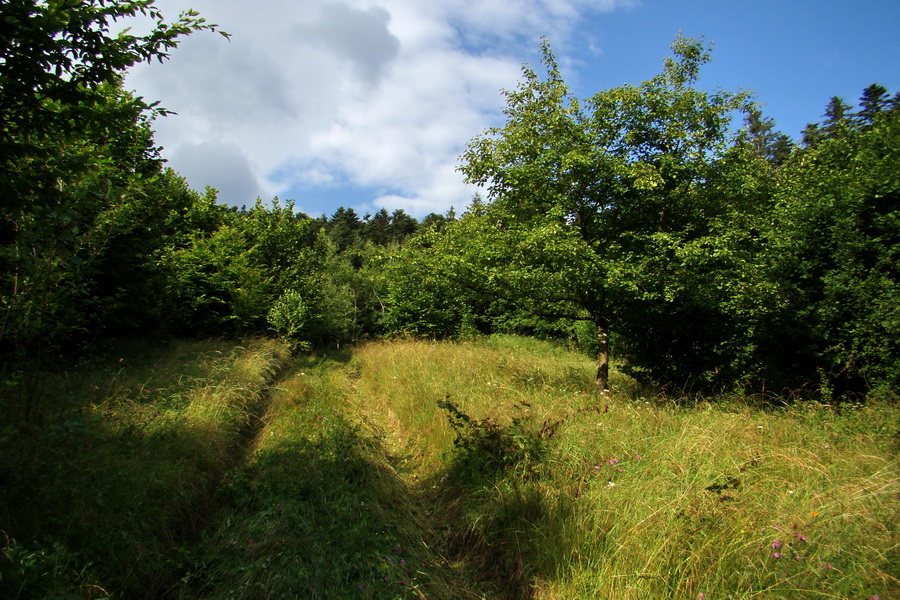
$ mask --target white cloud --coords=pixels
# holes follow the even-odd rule
[[[524,56],[534,52],[539,36],[566,36],[578,16],[589,11],[607,11],[634,3],[629,0],[453,0],[426,2],[410,0],[311,0],[302,3],[286,0],[253,3],[237,0],[160,0],[156,3],[170,19],[189,6],[233,36],[230,42],[204,32],[187,37],[165,65],[140,65],[133,70],[125,84],[179,114],[156,122],[157,137],[172,165],[198,189],[210,184],[220,190],[222,200],[238,205],[252,203],[256,195],[294,197],[303,209],[302,189],[346,187],[383,191],[375,197],[359,197],[359,206],[402,208],[418,216],[466,205],[473,192],[454,169],[466,142],[496,121],[503,101],[499,90],[516,86]]]
[[[219,190],[219,200],[232,205],[252,205],[256,198],[263,195],[258,183],[258,177],[252,164],[239,147],[231,144],[222,144],[203,142],[198,144],[188,143],[181,144],[171,160],[179,166],[179,173],[189,181],[209,181],[211,185]]]

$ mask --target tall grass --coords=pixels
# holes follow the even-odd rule
[[[417,479],[433,476],[444,466],[453,446],[454,435],[447,422],[447,415],[437,404],[448,399],[459,405],[464,411],[480,418],[492,417],[507,425],[513,418],[531,417],[538,421],[563,412],[569,407],[581,407],[594,402],[592,377],[597,368],[581,356],[526,338],[496,336],[482,341],[455,344],[406,341],[368,345],[356,351],[349,367],[348,386],[352,389],[351,402],[358,417],[391,434],[386,438],[392,451],[404,461],[403,469]]]
[[[216,341],[178,343],[163,349],[130,348],[112,361],[99,361],[69,372],[47,374],[40,403],[43,413],[36,424],[6,424],[0,439],[3,461],[2,529],[8,538],[2,564],[4,595],[11,598],[104,597],[116,589],[127,597],[155,597],[181,569],[183,551],[179,550],[205,523],[212,486],[234,458],[244,429],[248,427],[264,390],[288,355],[284,345],[256,339],[243,347]]]
[[[448,396],[475,419],[491,418],[502,424],[531,417],[531,434],[547,447],[539,463],[456,484],[456,493],[437,496],[461,556],[498,578],[498,588],[515,597],[574,598],[713,598],[885,598],[900,595],[897,527],[900,487],[897,455],[900,412],[895,405],[874,403],[848,410],[810,404],[784,408],[761,408],[735,398],[685,406],[661,397],[641,397],[638,387],[619,376],[617,388],[626,392],[598,399],[592,392],[593,365],[582,357],[533,341],[503,338],[464,345],[400,343],[367,346],[356,354],[352,367],[355,410],[387,435],[388,444],[403,458],[407,481],[438,481],[454,459],[452,431],[436,402]],[[521,425],[510,435],[523,435]]]
[[[239,349],[220,342],[181,344],[159,351],[144,349],[47,382],[59,397],[42,399],[48,419],[36,430],[7,425],[0,440],[3,462],[2,532],[3,595],[15,598],[117,597],[426,599],[487,598],[746,599],[750,598],[900,598],[900,461],[900,407],[881,400],[858,406],[799,404],[772,407],[734,397],[692,403],[657,395],[614,372],[612,394],[597,397],[594,386],[595,365],[584,356],[529,339],[501,336],[461,343],[384,342],[326,356],[287,359],[283,346],[259,340]]]
[[[415,491],[396,475],[393,460],[379,439],[348,414],[348,391],[343,363],[332,358],[310,359],[294,363],[293,371],[272,395],[270,406],[251,453],[227,475],[218,492],[219,516],[197,548],[193,567],[171,596],[183,598],[331,598],[354,599],[389,598],[477,598],[465,576],[444,567],[432,544],[437,534]]]

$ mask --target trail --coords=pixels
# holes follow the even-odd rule
[[[210,478],[203,493],[199,495],[192,505],[184,508],[180,520],[174,525],[175,535],[171,545],[173,549],[191,549],[191,553],[195,553],[203,544],[203,538],[211,530],[223,510],[217,496],[225,479],[229,473],[240,467],[254,450],[265,424],[265,418],[279,385],[292,375],[295,367],[276,362],[276,367],[270,377],[256,395],[254,401],[247,405],[246,419],[239,429],[236,443],[229,453],[227,459],[221,463]],[[186,564],[171,578],[169,583],[163,586],[150,596],[162,599],[183,598],[181,585],[190,575],[189,570],[192,565]]]
[[[278,597],[427,600],[532,598],[527,586],[505,568],[506,560],[471,532],[461,517],[461,490],[449,488],[442,472],[421,481],[403,470],[403,458],[390,453],[402,433],[399,428],[383,430],[354,411],[347,397],[352,394],[352,380],[341,376],[342,366],[324,360],[317,365],[299,360],[281,372],[261,395],[227,470],[219,475],[207,494],[202,523],[179,541],[191,550],[177,581],[158,598],[189,598]]]

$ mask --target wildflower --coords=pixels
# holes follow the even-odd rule
[[[705,593],[702,593],[702,592],[698,595],[698,599],[700,600],[704,600],[706,597]]]
[[[607,487],[614,487],[617,485],[613,482],[608,480]]]
[[[826,563],[825,568],[828,570],[834,569],[831,563],[829,562],[830,563]]]
[[[783,555],[781,554],[783,553],[775,552],[772,556],[776,559],[781,559]]]
[[[815,511],[812,511],[810,514],[811,517],[815,517],[818,516],[819,513]]]
[[[776,549],[780,549],[782,545],[781,541],[776,539],[771,545],[772,548],[778,550]]]
[[[600,470],[601,467],[599,466],[594,466],[593,469],[596,470]]]
[[[614,458],[611,459],[610,458],[607,462],[608,465],[612,466],[618,463],[620,459]]]
[[[794,558],[796,559],[794,560],[800,560],[802,559],[801,555],[797,554],[796,554]]]
[[[642,460],[642,456],[638,454],[638,455],[635,456],[635,459],[638,460]]]

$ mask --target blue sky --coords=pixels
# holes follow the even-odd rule
[[[572,92],[583,98],[624,83],[636,84],[658,73],[677,33],[714,43],[713,60],[702,73],[701,87],[755,91],[766,115],[775,119],[778,129],[797,139],[806,123],[819,120],[829,97],[838,95],[854,105],[865,86],[878,82],[894,93],[900,90],[900,0],[815,1],[655,0],[310,0],[300,3],[290,0],[156,0],[169,19],[191,7],[233,35],[231,42],[210,34],[194,34],[164,63],[134,67],[125,85],[179,113],[156,122],[157,140],[170,164],[196,188],[216,187],[222,202],[239,206],[273,198],[292,199],[306,214],[331,214],[340,206],[352,207],[362,214],[399,207],[418,217],[465,207],[476,189],[463,183],[455,168],[466,142],[491,125],[501,124],[502,91],[516,86],[522,63],[538,64],[538,39],[548,37]]]

